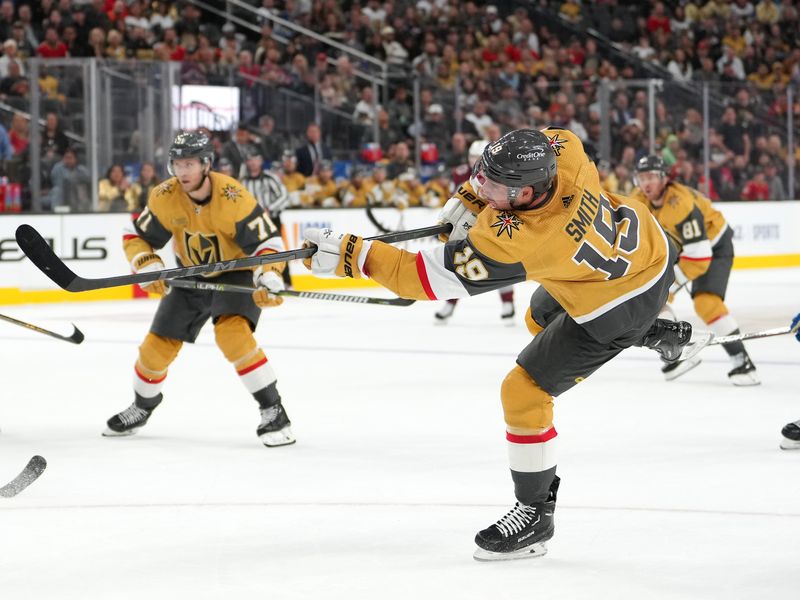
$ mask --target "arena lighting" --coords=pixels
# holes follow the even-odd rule
[[[173,123],[182,129],[196,129],[202,126],[214,131],[227,130],[234,128],[239,118],[240,104],[240,90],[236,87],[195,85],[172,86]]]

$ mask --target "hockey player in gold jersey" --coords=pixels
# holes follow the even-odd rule
[[[262,419],[256,433],[267,447],[294,443],[290,423],[276,386],[276,376],[253,335],[262,308],[281,305],[282,298],[275,293],[285,289],[279,273],[285,263],[272,263],[255,269],[214,274],[218,282],[239,285],[253,283],[256,288],[252,296],[221,292],[167,287],[163,280],[155,281],[142,288],[162,296],[149,332],[140,347],[134,375],[134,401],[128,408],[109,419],[104,436],[130,435],[145,425],[162,398],[161,392],[169,367],[185,342],[193,343],[207,320],[212,319],[217,346],[236,370],[243,384],[259,404]],[[164,269],[164,263],[156,252],[171,240],[179,266],[198,265],[284,250],[282,240],[269,218],[250,193],[236,179],[211,171],[213,148],[207,135],[191,132],[180,132],[169,149],[169,171],[173,177],[152,189],[145,209],[124,236],[124,249],[134,271],[138,273]]]
[[[655,349],[667,359],[676,360],[692,334],[690,324],[656,319],[672,283],[676,251],[645,206],[603,192],[594,163],[587,158],[580,139],[570,131],[553,127],[542,131],[517,129],[487,146],[473,171],[473,177],[443,209],[440,218],[454,227],[447,244],[413,254],[385,244],[327,230],[306,230],[306,240],[319,249],[306,263],[317,276],[369,277],[403,297],[424,300],[469,296],[531,279],[542,284],[533,294],[525,320],[534,338],[521,352],[501,386],[500,393],[504,414],[510,465],[517,503],[505,516],[476,535],[477,560],[499,560],[542,555],[554,531],[553,513],[560,479],[556,475],[556,431],[553,424],[553,398],[575,386],[627,347],[641,345]]]
[[[724,336],[739,333],[738,325],[724,302],[734,256],[733,233],[722,215],[709,200],[693,189],[668,179],[662,159],[654,155],[642,157],[636,165],[636,187],[631,195],[645,204],[655,216],[679,251],[679,261],[675,268],[674,292],[689,284],[696,313],[717,336]],[[742,341],[722,344],[733,365],[727,376],[734,385],[745,386],[758,385],[760,380]],[[683,361],[662,366],[666,380],[673,380],[701,363],[699,356]]]

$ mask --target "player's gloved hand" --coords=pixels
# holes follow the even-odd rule
[[[304,259],[303,263],[316,276],[325,278],[338,277],[349,277],[357,279],[362,277],[364,264],[371,245],[371,242],[353,234],[345,233],[337,233],[330,229],[319,229],[311,228],[304,231],[304,247],[316,246],[317,250],[311,258]]]
[[[279,271],[274,268],[274,265],[263,265],[254,270],[253,277],[253,282],[256,289],[252,295],[254,303],[260,308],[266,308],[278,306],[282,304],[284,299],[278,293],[285,290],[285,285],[282,277]],[[286,263],[275,263],[283,266]]]
[[[800,312],[793,319],[791,325],[792,329],[795,331],[795,335],[796,339],[800,342]]]
[[[131,266],[134,273],[147,273],[162,270],[165,268],[163,261],[157,254],[151,252],[149,253],[141,253],[135,256],[131,262]],[[140,287],[147,292],[163,296],[169,292],[166,281],[162,280],[157,280],[152,282],[140,284]]]
[[[477,219],[477,215],[458,197],[451,197],[442,208],[438,216],[438,222],[444,224],[451,224],[453,228],[449,234],[444,233],[439,235],[439,239],[443,242],[460,240],[465,238]]]
[[[670,296],[669,302],[671,303],[675,294],[679,291],[691,280],[687,277],[680,268],[677,264],[674,268],[675,279],[669,290]]]

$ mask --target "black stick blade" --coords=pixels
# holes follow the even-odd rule
[[[74,330],[72,334],[66,339],[72,343],[76,344],[76,345],[80,344],[84,341],[85,337],[82,331],[77,328],[73,323],[72,325]]]
[[[78,277],[57,256],[44,238],[31,225],[23,224],[17,228],[15,236],[19,247],[31,261],[38,268],[61,288],[69,290],[71,283]]]

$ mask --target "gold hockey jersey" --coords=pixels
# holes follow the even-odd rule
[[[507,212],[493,209],[475,195],[469,183],[462,184],[456,194],[481,211],[467,238],[415,254],[409,253],[379,242],[373,242],[365,264],[366,274],[402,297],[433,300],[462,297],[496,289],[529,279],[537,281],[557,300],[570,316],[600,341],[608,341],[623,334],[643,314],[655,316],[661,305],[645,293],[653,289],[666,296],[666,288],[673,279],[671,265],[675,255],[663,231],[644,205],[603,191],[595,165],[588,158],[578,137],[565,129],[549,128],[544,130],[557,157],[557,176],[552,196],[544,206],[533,210]]]
[[[123,243],[127,258],[131,263],[139,254],[152,252],[165,246],[170,238],[179,266],[199,265],[283,250],[283,242],[275,226],[250,193],[236,180],[220,173],[212,172],[209,176],[212,186],[211,200],[200,206],[185,194],[176,178],[172,178],[158,185],[151,191],[146,208],[123,234]]]
[[[660,207],[654,207],[640,189],[636,188],[630,196],[645,204],[654,215],[679,250],[679,266],[685,275],[691,280],[701,276],[708,270],[712,257],[712,247],[727,229],[727,224],[722,214],[713,207],[712,202],[693,189],[676,182],[669,182],[663,192],[664,201]]]
[[[334,180],[330,179],[326,182],[321,181],[318,176],[311,176],[306,180],[304,189],[300,193],[300,199],[302,207],[307,208],[326,207],[324,208],[339,207],[339,202],[338,196],[339,188]]]

